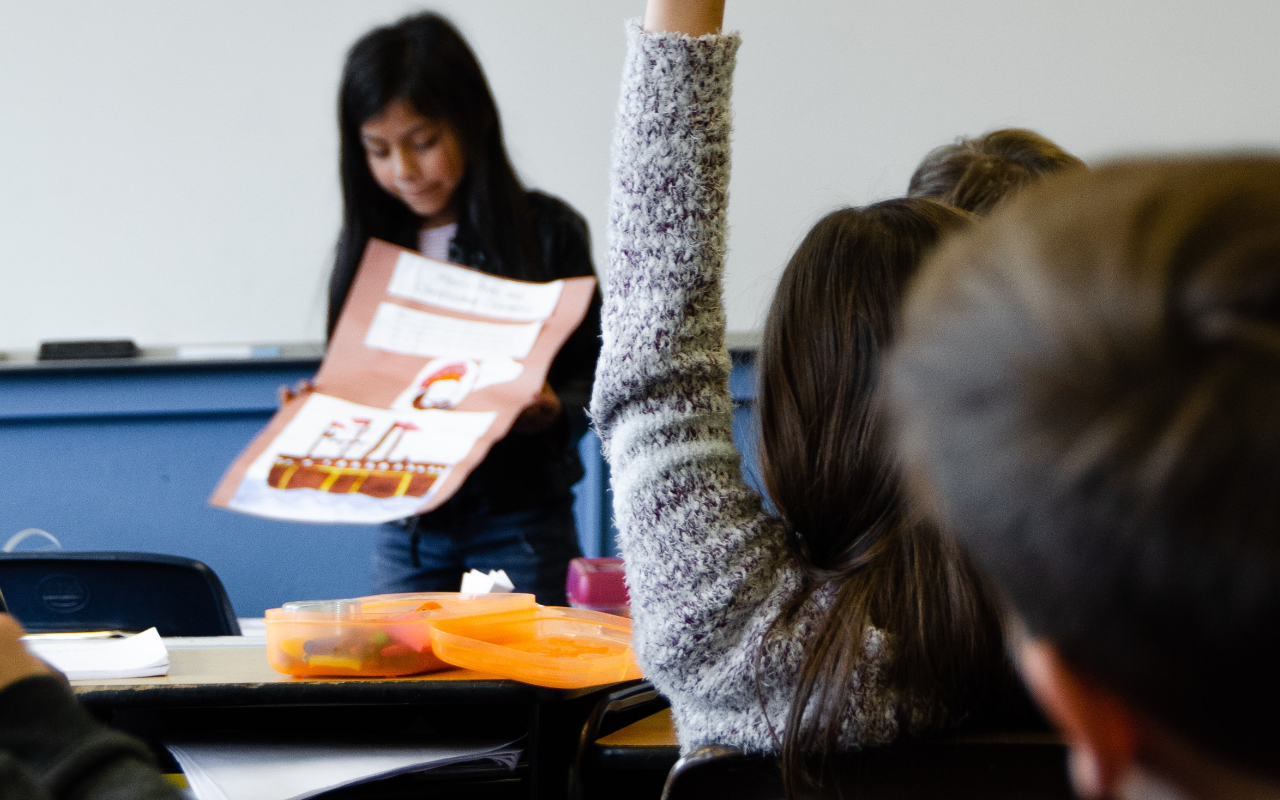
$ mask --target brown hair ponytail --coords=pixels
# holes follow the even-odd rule
[[[801,796],[820,783],[809,759],[835,750],[841,742],[845,720],[855,700],[855,675],[862,664],[869,627],[885,633],[891,656],[884,682],[896,694],[899,727],[904,733],[953,723],[965,713],[976,681],[999,673],[1002,655],[997,619],[968,563],[948,540],[903,499],[897,462],[891,455],[879,405],[880,358],[896,332],[904,287],[926,254],[945,232],[961,227],[970,215],[932,200],[906,199],[838,211],[821,220],[804,239],[782,276],[766,325],[761,352],[759,403],[762,477],[769,495],[788,525],[788,545],[805,574],[805,585],[774,624],[782,627],[824,584],[837,584],[829,615],[805,645],[805,656],[781,746],[784,777],[790,796]]]

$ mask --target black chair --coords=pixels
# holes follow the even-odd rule
[[[665,776],[678,757],[678,748],[615,748],[601,748],[597,740],[669,707],[669,702],[657,692],[648,680],[639,680],[616,686],[598,700],[579,733],[575,757],[570,772],[569,797],[573,800],[608,796],[611,800],[631,800],[637,798],[656,800],[661,791]]]
[[[851,800],[1072,800],[1074,796],[1067,778],[1065,748],[1052,734],[977,734],[915,741],[843,753],[829,761],[830,797]],[[662,800],[703,800],[708,797],[732,797],[738,800],[783,800],[784,795],[778,763],[772,758],[744,755],[734,747],[710,746],[696,750],[680,760],[669,773]]]
[[[54,552],[0,553],[0,592],[9,612],[31,633],[106,630],[139,631],[155,626],[161,636],[201,636],[240,635],[240,628],[227,594],[216,574],[203,563],[182,557],[145,553],[109,552]]]

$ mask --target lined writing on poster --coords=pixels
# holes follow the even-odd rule
[[[525,283],[508,280],[401,252],[387,290],[388,294],[456,311],[512,321],[541,321],[551,316],[560,298],[563,282],[539,283]]]
[[[365,339],[366,346],[402,354],[422,357],[439,356],[454,356],[479,359],[488,358],[525,359],[529,354],[543,325],[539,322],[523,324],[493,323],[457,319],[415,310],[392,303],[384,302],[379,305]]]

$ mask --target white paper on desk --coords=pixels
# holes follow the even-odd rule
[[[514,591],[514,585],[504,570],[490,570],[487,575],[473,568],[462,577],[460,592],[464,594],[510,593]]]
[[[155,627],[141,633],[123,638],[68,640],[44,640],[37,638],[24,638],[23,642],[29,651],[63,673],[71,680],[129,678],[167,675],[169,667],[168,652]]]
[[[394,776],[468,762],[495,762],[514,770],[523,748],[516,743],[497,741],[465,741],[425,745],[405,745],[238,743],[187,743],[166,745],[181,767],[194,795],[200,800],[303,800],[330,790]]]

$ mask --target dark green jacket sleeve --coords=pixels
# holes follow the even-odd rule
[[[23,679],[0,691],[0,800],[31,798],[58,800],[180,800],[183,794],[159,774],[145,745],[133,738],[111,730],[94,719],[75,699],[68,687],[59,678],[42,676]]]

